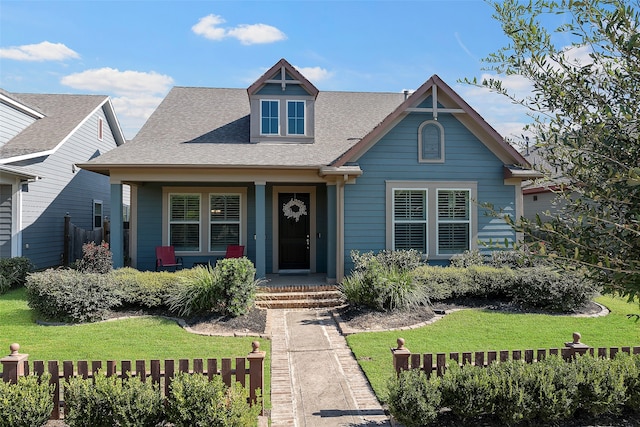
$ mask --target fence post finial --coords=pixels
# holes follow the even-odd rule
[[[17,342],[10,345],[10,354],[7,356],[0,359],[3,369],[3,382],[17,383],[19,377],[24,376],[25,371],[24,368],[24,362],[28,360],[28,354],[20,354],[19,351],[20,346]]]
[[[581,334],[578,332],[574,332],[572,336],[573,340],[572,342],[565,342],[565,347],[569,349],[570,357],[573,358],[578,354],[583,355],[588,351],[590,347],[588,345],[584,344],[580,341],[581,339]]]
[[[390,348],[393,356],[393,362],[395,370],[398,376],[402,370],[409,370],[409,359],[411,355],[410,351],[405,346],[405,340],[402,338],[398,338],[397,341],[398,348]]]
[[[252,341],[252,351],[248,354],[247,358],[249,362],[249,372],[250,376],[249,397],[252,405],[257,403],[257,395],[256,391],[259,389],[264,395],[264,364],[266,352],[259,350],[260,346],[259,341]],[[261,415],[264,415],[264,401],[262,398],[261,403]]]

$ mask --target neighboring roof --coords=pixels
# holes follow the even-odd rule
[[[183,87],[174,87],[158,107],[132,141],[116,149],[112,150],[81,166],[96,171],[111,167],[134,166],[165,166],[317,168],[328,165],[350,148],[374,128],[404,100],[403,93],[320,92],[315,102],[315,128],[314,143],[266,142],[250,143],[250,105],[247,90]]]
[[[22,179],[30,180],[34,180],[40,178],[34,172],[30,172],[25,168],[17,168],[4,165],[0,165],[0,173],[15,176]]]
[[[116,143],[120,145],[125,142],[110,101],[108,97],[103,95],[40,94],[24,93],[10,93],[3,91],[4,95],[24,105],[24,107],[43,114],[43,117],[39,118],[6,143],[0,149],[0,164],[50,154],[66,141],[79,126],[85,121],[98,109],[106,105],[106,115],[116,139]]]

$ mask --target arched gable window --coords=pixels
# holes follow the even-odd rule
[[[426,121],[421,124],[418,131],[418,146],[419,162],[444,162],[444,129],[442,125],[436,121],[430,120],[431,121]]]

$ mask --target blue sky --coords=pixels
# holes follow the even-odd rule
[[[319,90],[394,92],[417,88],[434,74],[438,74],[504,136],[515,137],[530,119],[504,97],[458,82],[460,78],[485,76],[481,59],[508,43],[498,22],[492,18],[492,8],[482,0],[346,1],[143,1],[18,1],[0,0],[0,87],[10,92],[103,94],[111,96],[125,137],[132,138],[172,86],[192,86],[246,88],[282,57],[298,68]],[[527,82],[518,77],[504,81],[514,90],[527,91]]]

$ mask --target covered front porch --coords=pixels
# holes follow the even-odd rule
[[[155,246],[174,246],[177,256],[182,257],[184,268],[189,268],[198,263],[214,262],[224,256],[226,245],[239,244],[245,246],[245,255],[255,264],[257,278],[279,278],[274,283],[305,279],[315,283],[322,276],[325,284],[340,282],[344,274],[343,207],[344,185],[355,180],[360,170],[338,171],[330,168],[326,170],[270,171],[243,173],[218,169],[199,170],[181,169],[153,173],[142,170],[111,171],[111,202],[113,219],[122,215],[122,186],[127,183],[131,189],[130,242],[130,258],[125,265],[122,223],[112,220],[111,246],[115,268],[129,265],[140,270],[151,270],[155,268]],[[292,276],[293,272],[304,275]]]

